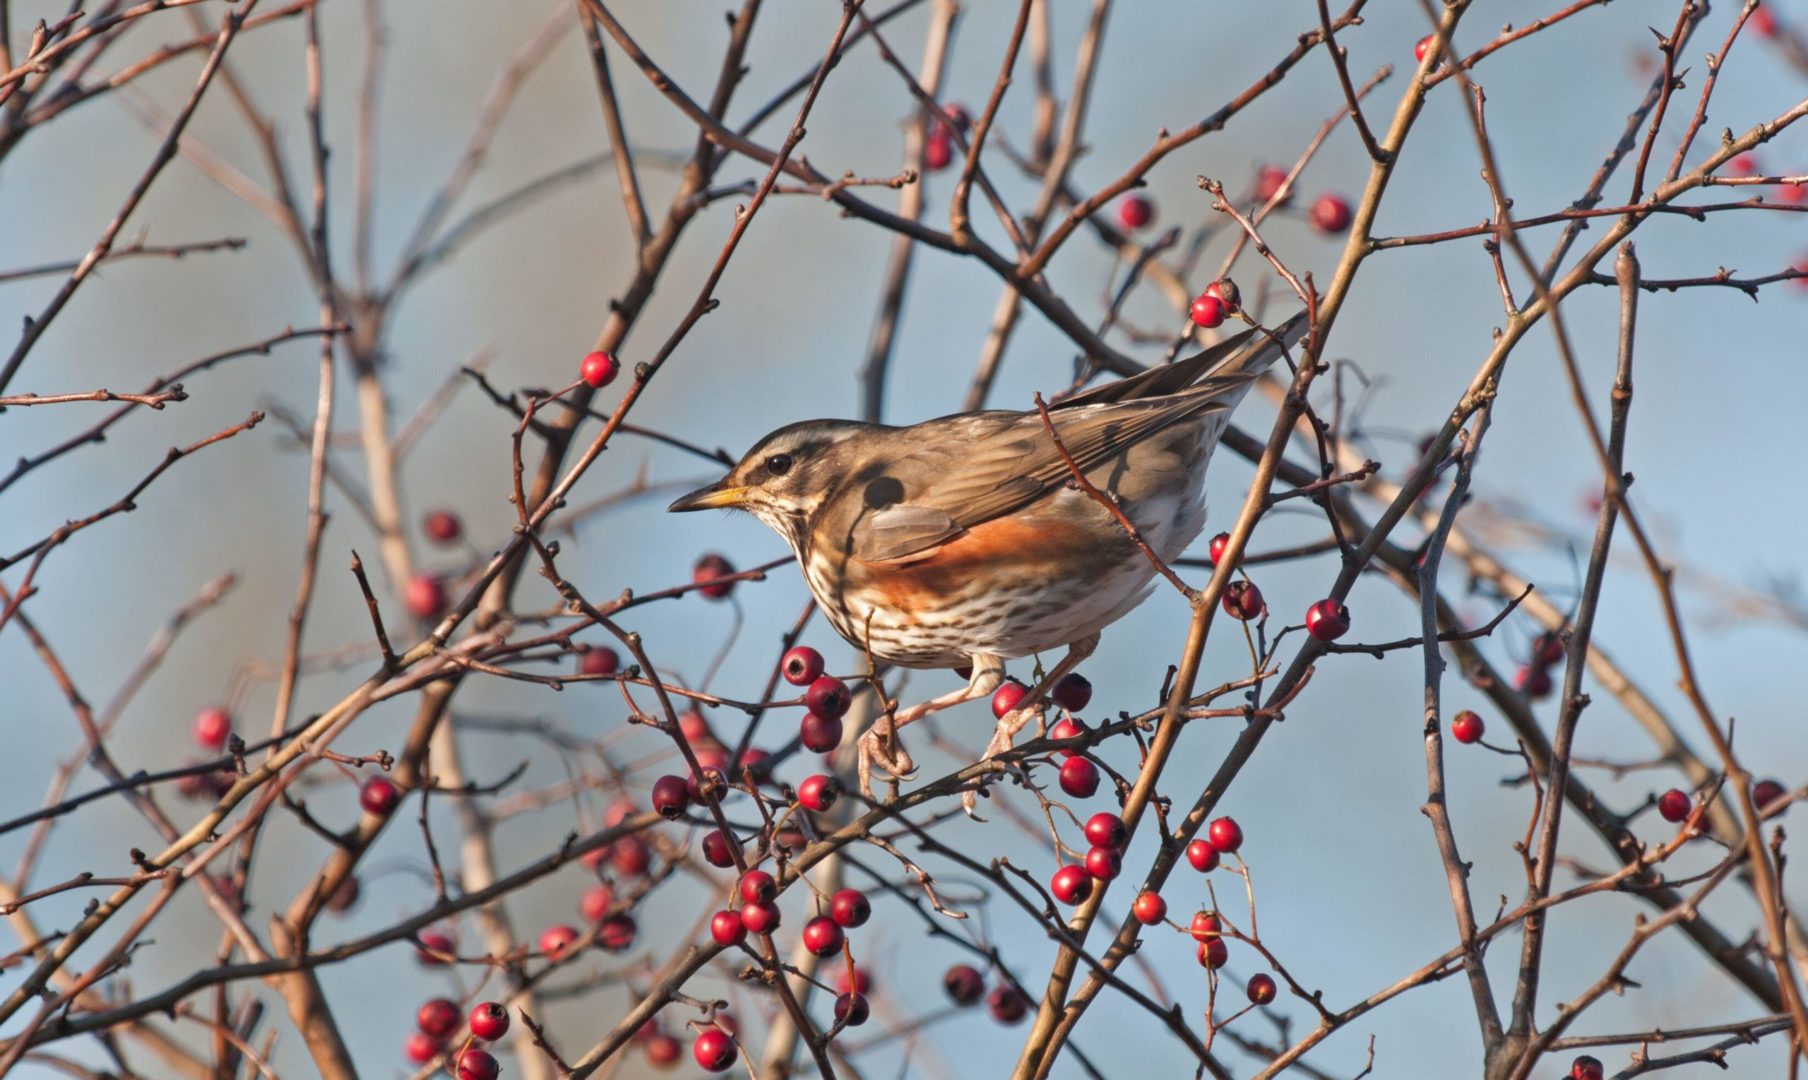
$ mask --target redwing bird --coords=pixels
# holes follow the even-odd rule
[[[993,693],[1004,676],[1003,660],[1065,646],[1068,652],[1026,702],[1026,706],[1094,651],[1101,631],[1147,598],[1155,570],[1111,512],[1072,482],[1072,472],[1036,411],[992,410],[951,415],[902,428],[834,419],[797,422],[767,435],[718,482],[675,500],[670,511],[728,508],[750,511],[788,541],[822,612],[843,638],[882,661],[913,668],[972,668],[968,685],[877,721],[860,741],[860,780],[869,795],[872,762],[897,777],[915,768],[895,731],[930,712]],[[1049,409],[1061,442],[1090,482],[1111,495],[1151,548],[1166,561],[1178,557],[1204,527],[1204,472],[1234,409],[1261,372],[1305,333],[1303,312],[1274,332],[1250,330],[1196,355],[1072,396]],[[1004,751],[1031,713],[1022,706],[999,721],[986,756]]]

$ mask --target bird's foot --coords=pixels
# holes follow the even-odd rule
[[[871,781],[872,771],[875,765],[890,778],[896,780],[910,780],[916,776],[916,764],[890,724],[888,718],[882,718],[857,741],[858,752],[857,769],[861,791],[869,799],[874,799]]]
[[[982,762],[992,759],[1010,750],[1019,731],[1040,713],[1040,708],[1012,710],[999,720],[992,736],[981,758]],[[961,800],[963,811],[971,818],[982,820],[975,812],[977,789],[963,791]]]

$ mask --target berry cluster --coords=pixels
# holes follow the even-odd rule
[[[467,1020],[453,1001],[445,998],[434,998],[421,1005],[416,1014],[416,1031],[410,1034],[404,1045],[404,1056],[413,1064],[424,1065],[452,1053],[449,1070],[458,1080],[495,1080],[501,1070],[496,1057],[476,1043],[493,1042],[503,1037],[510,1028],[510,1014],[504,1006],[494,1001],[483,1002],[472,1008]],[[462,1025],[468,1034],[453,1044]]]
[[[766,935],[781,927],[782,915],[776,902],[779,890],[777,879],[767,871],[755,869],[743,873],[735,890],[741,905],[716,912],[710,922],[711,939],[724,948],[743,946],[749,934]],[[863,891],[844,887],[830,896],[825,912],[806,921],[799,938],[807,951],[826,959],[849,949],[845,931],[866,925],[872,915],[871,903]],[[869,1017],[870,977],[850,962],[848,974],[843,978],[834,1006],[835,1021],[842,1027],[861,1026]],[[732,1043],[725,1043],[709,1028],[702,1032],[692,1050],[698,1063],[710,1071],[724,1071],[733,1063]],[[814,776],[805,782],[819,800],[834,782],[828,777]],[[831,793],[825,806],[834,802]]]

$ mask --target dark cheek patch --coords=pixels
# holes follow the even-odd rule
[[[902,483],[897,478],[889,476],[879,476],[866,484],[864,491],[864,503],[869,509],[878,510],[901,502],[904,497],[904,489]]]

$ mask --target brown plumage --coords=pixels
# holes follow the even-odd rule
[[[1154,570],[1109,511],[1078,487],[1037,412],[996,410],[948,416],[905,427],[827,420],[791,424],[763,438],[721,481],[673,502],[674,512],[726,506],[751,511],[788,540],[821,609],[843,638],[880,659],[907,667],[973,667],[969,685],[883,721],[861,743],[862,782],[874,755],[894,775],[910,771],[909,757],[895,741],[895,729],[935,709],[991,693],[1002,677],[1002,660],[1065,646],[1069,654],[1044,683],[1048,686],[1091,652],[1102,629],[1132,609],[1147,595]],[[1191,358],[1095,388],[1051,407],[1050,416],[1064,446],[1093,484],[1111,495],[1157,554],[1172,560],[1199,534],[1204,522],[1203,474],[1234,409],[1256,377],[1305,331],[1303,313],[1269,335],[1250,330]],[[1015,715],[1002,722],[988,754],[1005,748],[1022,719]]]

